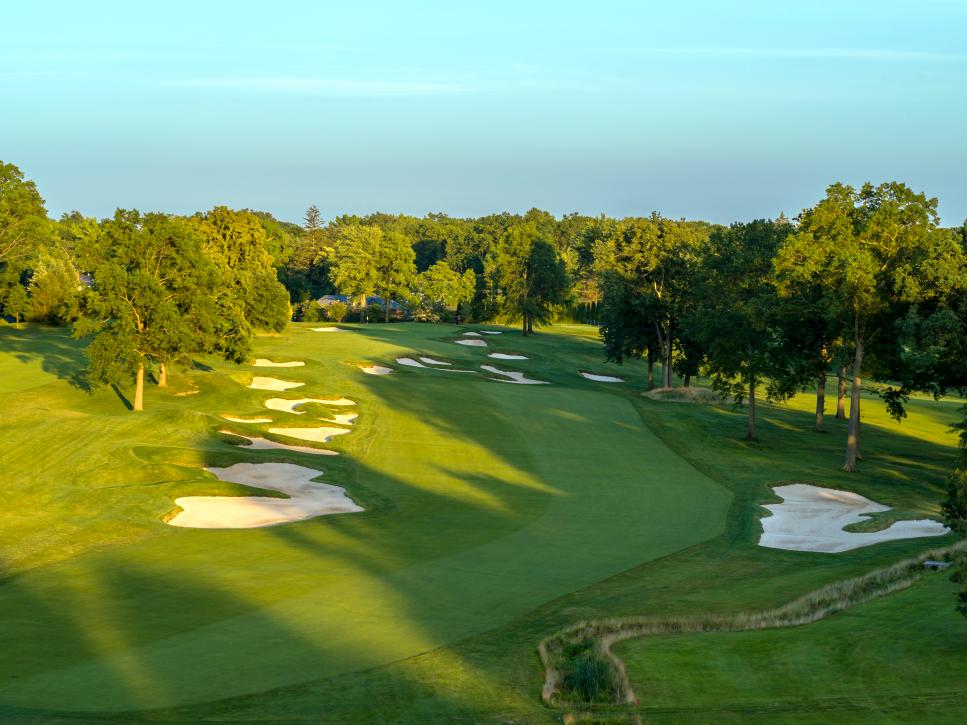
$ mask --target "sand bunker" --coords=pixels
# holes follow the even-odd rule
[[[493,335],[497,335],[502,334],[502,331],[492,331],[484,330],[479,332],[483,333],[481,334]]]
[[[304,366],[306,362],[302,361],[276,362],[269,359],[257,358],[254,363],[254,366],[259,367],[268,367],[283,368]]]
[[[523,355],[510,354],[500,353],[491,353],[487,355],[489,358],[507,360],[525,360],[530,359]]]
[[[277,435],[299,439],[314,442],[323,443],[327,443],[334,437],[352,432],[347,429],[321,426],[323,427],[317,427],[295,428],[281,427],[269,428],[267,432]]]
[[[303,386],[303,382],[297,382],[281,380],[276,378],[255,376],[247,387],[260,390],[281,391]]]
[[[332,326],[324,327],[310,328],[316,332],[345,332],[345,329]]]
[[[220,480],[283,492],[290,497],[285,499],[251,496],[240,497],[228,496],[198,496],[176,498],[175,503],[182,508],[168,523],[178,527],[215,529],[250,528],[268,526],[303,520],[326,514],[359,512],[364,510],[348,497],[342,487],[311,481],[321,475],[320,471],[288,463],[238,463],[226,468],[205,468]]]
[[[315,403],[333,406],[354,406],[355,402],[346,398],[332,399],[324,399],[306,398],[298,399],[270,398],[263,404],[269,409],[301,415],[306,411],[297,411],[295,408],[308,403]]]
[[[400,358],[396,358],[396,362],[401,365],[411,367],[422,368],[426,368],[427,366],[416,360],[412,358],[408,357],[402,357]]]
[[[438,360],[433,358],[420,356],[419,359],[422,363],[425,363],[429,365],[444,366],[451,366],[453,363]]]
[[[220,417],[227,421],[239,423],[248,423],[252,424],[273,422],[273,418],[259,417],[249,418],[232,416],[225,414],[220,414]]]
[[[233,431],[224,430],[220,430],[221,433],[238,437],[248,440],[250,444],[239,446],[248,450],[283,450],[318,455],[339,455],[339,453],[331,450],[295,445],[290,445],[278,442],[261,437],[246,436]]]
[[[468,346],[481,347],[487,347],[487,343],[481,339],[467,339],[463,340],[455,340],[456,344]]]
[[[774,488],[775,493],[783,499],[783,503],[764,505],[773,515],[762,520],[763,533],[758,544],[765,547],[801,551],[836,553],[891,540],[943,535],[949,532],[948,528],[940,523],[929,519],[898,521],[883,530],[872,532],[846,532],[843,527],[865,520],[870,514],[889,510],[889,507],[874,502],[856,493],[819,487],[807,484],[793,484]]]
[[[387,375],[393,372],[392,368],[378,365],[361,366],[358,368],[363,372],[372,375]]]
[[[358,413],[348,413],[346,414],[337,414],[333,415],[332,420],[334,422],[346,425],[352,425],[358,417]]]
[[[481,369],[494,374],[509,378],[509,380],[497,380],[500,382],[509,382],[519,384],[549,384],[545,381],[542,381],[526,378],[524,373],[513,371],[503,371],[493,366],[487,365],[480,365]]]
[[[479,337],[481,334],[480,332],[472,331],[468,331],[461,333],[465,336]]]
[[[611,376],[594,374],[585,372],[580,372],[581,376],[587,379],[599,382],[614,383],[621,383],[625,381],[621,378]]]

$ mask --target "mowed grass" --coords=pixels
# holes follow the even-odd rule
[[[952,621],[949,603],[953,587],[942,574],[932,574],[912,588],[841,613],[814,624],[772,630],[645,637],[618,645],[614,651],[624,662],[646,720],[655,723],[713,718],[718,722],[824,722],[833,714],[837,722],[963,722],[967,712],[967,622]]]
[[[170,391],[149,391],[144,415],[131,415],[111,389],[87,392],[68,367],[6,395],[2,459],[4,497],[13,519],[0,535],[6,577],[0,589],[5,653],[0,669],[0,707],[22,714],[32,710],[97,713],[164,708],[256,693],[387,664],[508,623],[547,602],[606,577],[722,533],[731,496],[722,486],[695,471],[647,429],[628,400],[584,385],[571,368],[593,353],[586,342],[558,340],[553,353],[534,344],[532,374],[558,383],[542,387],[514,386],[460,373],[403,369],[385,378],[366,377],[351,362],[390,362],[399,355],[415,352],[451,359],[462,368],[486,362],[481,352],[452,344],[453,328],[400,325],[317,334],[302,326],[258,342],[258,355],[307,361],[304,368],[246,371],[307,382],[294,392],[300,397],[351,397],[360,415],[352,433],[333,441],[339,458],[238,449],[225,444],[217,430],[264,431],[269,425],[228,424],[215,416],[220,411],[254,415],[272,393],[244,388],[234,367],[206,359],[212,370],[178,371]],[[213,480],[201,466],[282,459],[325,470],[324,480],[343,485],[368,511],[258,530],[212,531],[175,529],[161,522],[177,495],[245,492]],[[60,332],[35,328],[3,348],[29,357],[34,341],[79,361],[77,344]],[[305,424],[322,410],[302,416],[274,413],[276,420]]]
[[[78,345],[57,331],[31,329],[0,348],[44,374],[29,386],[3,396],[2,484],[16,526],[0,528],[0,550],[8,577],[0,587],[0,616],[11,636],[0,674],[0,715],[21,719],[64,713],[131,720],[146,718],[361,722],[446,720],[548,722],[561,716],[538,702],[541,674],[534,646],[545,635],[580,618],[741,611],[778,605],[827,583],[951,541],[953,537],[900,541],[834,555],[768,550],[755,546],[771,485],[799,479],[857,491],[904,512],[935,517],[957,449],[949,428],[960,402],[915,400],[904,424],[889,422],[875,398],[866,398],[863,470],[853,476],[838,471],[846,432],[833,419],[825,436],[811,432],[811,399],[805,395],[782,407],[762,406],[759,443],[744,442],[744,411],[646,399],[642,364],[604,365],[594,328],[560,325],[526,340],[514,331],[486,338],[491,351],[526,353],[526,361],[493,361],[481,350],[452,344],[460,330],[449,326],[394,325],[352,326],[349,333],[315,333],[298,324],[282,335],[259,338],[258,356],[307,360],[306,368],[260,369],[204,361],[214,369],[178,373],[169,392],[150,390],[144,416],[131,416],[113,391],[86,392],[71,382],[77,365],[54,368],[29,357],[37,344],[81,365]],[[242,460],[285,460],[326,470],[323,480],[342,485],[368,512],[252,531],[185,531],[160,523],[176,496],[224,486],[198,469]],[[352,397],[360,415],[353,433],[334,440],[340,458],[237,450],[226,445],[216,430],[263,431],[268,427],[224,423],[215,413],[257,414],[265,397]],[[547,386],[514,386],[460,373],[400,368],[395,356],[426,354],[469,370],[485,362],[553,383]],[[235,379],[256,372],[308,384],[283,395],[246,389]],[[951,632],[961,625],[947,589],[931,589],[935,623]],[[662,705],[678,720],[707,720],[708,711],[687,711],[689,692],[672,688]],[[914,718],[919,695],[937,691],[914,680],[890,716]],[[894,636],[929,649],[921,628],[896,620]],[[363,376],[351,363],[370,361],[398,368],[390,377]],[[621,385],[584,381],[577,370],[616,374],[629,381]],[[937,674],[941,689],[957,691],[958,679]],[[842,646],[862,647],[864,636],[845,633]],[[848,701],[836,700],[826,712],[852,712]],[[325,416],[321,407],[291,421]],[[860,682],[851,694],[866,698]]]

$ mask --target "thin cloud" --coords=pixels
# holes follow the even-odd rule
[[[907,61],[958,62],[967,61],[967,54],[929,51],[867,48],[746,48],[724,47],[695,47],[673,48],[651,47],[634,47],[624,49],[627,53],[640,54],[679,56],[740,57],[783,59],[857,60],[864,61]]]
[[[397,96],[429,95],[466,92],[473,89],[469,86],[456,83],[429,81],[350,79],[340,79],[298,76],[232,76],[228,77],[196,77],[166,81],[164,85],[175,87],[189,88],[233,90],[243,92],[304,94],[315,95]]]

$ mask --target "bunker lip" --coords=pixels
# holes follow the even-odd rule
[[[306,385],[305,383],[292,381],[288,381],[270,377],[254,376],[251,383],[246,387],[258,390],[283,391]]]
[[[306,398],[295,399],[277,398],[270,398],[263,403],[268,409],[291,413],[297,415],[303,415],[307,411],[297,411],[295,408],[308,403],[315,403],[332,406],[354,406],[355,402],[346,398],[330,399]]]
[[[245,435],[237,432],[221,429],[220,433],[248,440],[249,444],[240,444],[228,443],[232,446],[244,450],[281,450],[318,455],[327,455],[331,456],[340,455],[337,451],[327,449],[304,446],[285,444],[262,437]]]
[[[210,467],[205,469],[216,476],[219,480],[279,491],[287,495],[285,499],[256,496],[193,496],[177,498],[174,503],[182,509],[166,523],[173,526],[185,528],[224,529],[253,528],[283,524],[330,514],[359,512],[364,510],[350,498],[342,487],[312,481],[322,475],[322,471],[287,463],[238,463],[225,468]]]
[[[393,372],[392,368],[379,365],[358,365],[357,367],[364,373],[371,375],[379,375],[377,376],[387,375]]]
[[[500,382],[505,382],[517,384],[536,385],[550,384],[544,381],[527,378],[524,373],[516,371],[504,371],[490,365],[480,365],[481,369],[494,374],[508,378],[508,380],[503,380],[495,378],[490,379]]]
[[[223,419],[230,422],[255,424],[260,423],[268,423],[273,422],[273,418],[259,417],[252,417],[250,418],[234,416],[226,413],[220,413],[219,416]]]
[[[586,379],[598,382],[613,383],[623,383],[624,379],[614,376],[596,374],[584,371],[579,371],[579,374]]]
[[[882,505],[853,492],[825,488],[802,483],[773,487],[774,492],[783,499],[783,503],[763,505],[772,515],[761,520],[763,531],[759,541],[760,546],[787,550],[828,553],[837,553],[892,540],[944,535],[951,530],[939,522],[928,519],[894,521],[888,528],[873,532],[851,532],[843,530],[845,526],[866,520],[870,514],[888,511],[889,507]]]
[[[420,356],[419,359],[421,362],[429,365],[444,366],[451,366],[452,363],[439,360],[430,357]]]
[[[297,361],[277,362],[270,359],[262,358],[257,358],[253,364],[256,367],[273,367],[277,368],[300,367],[305,365],[305,361]]]
[[[269,428],[268,432],[272,434],[307,441],[321,443],[326,443],[336,436],[351,433],[348,429],[325,426],[316,426],[312,427],[303,427],[299,428],[279,427]]]

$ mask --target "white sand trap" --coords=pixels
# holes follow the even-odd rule
[[[479,347],[487,347],[487,343],[481,339],[467,339],[463,340],[455,340],[456,344],[468,346]]]
[[[494,335],[498,335],[502,334],[502,331],[494,331],[484,330],[479,332],[483,333],[481,334]]]
[[[248,450],[284,450],[311,454],[316,455],[340,455],[335,451],[296,445],[290,445],[278,442],[261,437],[246,436],[233,431],[220,430],[221,433],[244,438],[250,442],[248,445],[238,446]]]
[[[522,355],[499,353],[492,353],[488,354],[488,358],[507,360],[526,360],[530,358]]]
[[[291,413],[299,415],[305,414],[305,411],[297,411],[295,408],[308,403],[315,403],[333,406],[354,406],[355,402],[346,398],[332,399],[324,399],[306,398],[298,399],[270,398],[263,403],[268,409]]]
[[[176,498],[175,503],[183,509],[167,522],[174,526],[190,528],[221,529],[250,528],[268,526],[303,520],[326,514],[359,512],[364,510],[348,497],[342,487],[311,481],[321,475],[320,471],[288,463],[238,463],[226,468],[205,468],[220,480],[283,492],[290,497],[285,499],[254,496],[197,496]]]
[[[491,373],[509,378],[509,380],[498,380],[501,382],[510,382],[518,384],[549,384],[545,381],[541,381],[527,378],[523,372],[510,371],[503,371],[493,366],[487,365],[480,365],[481,369]]]
[[[281,380],[276,378],[255,376],[247,387],[260,390],[281,391],[303,386],[303,382],[297,382]]]
[[[339,435],[350,433],[351,431],[347,429],[322,426],[322,427],[291,428],[285,427],[268,428],[268,432],[274,434],[313,442],[324,443],[328,442],[333,438]]]
[[[410,367],[423,368],[428,367],[415,359],[408,357],[402,357],[400,358],[396,358],[396,362],[401,365]]]
[[[383,375],[387,375],[393,372],[392,368],[378,365],[361,366],[358,368],[366,374],[382,376]]]
[[[580,375],[585,378],[593,381],[611,383],[621,383],[625,381],[621,378],[612,376],[594,374],[585,372],[580,372]]]
[[[348,331],[344,329],[332,326],[323,327],[311,328],[314,332],[343,332]]]
[[[257,358],[254,363],[254,366],[259,367],[273,367],[277,368],[300,367],[305,365],[304,361],[275,362],[269,359]]]
[[[332,419],[334,422],[346,425],[353,425],[355,420],[359,417],[357,413],[348,413],[346,414],[337,414],[333,415]]]
[[[846,532],[844,527],[864,520],[870,514],[889,510],[889,507],[874,502],[856,493],[802,484],[792,484],[773,488],[774,492],[783,499],[783,503],[764,505],[773,515],[761,520],[763,528],[759,543],[763,547],[800,551],[836,553],[892,540],[944,535],[950,530],[941,523],[928,519],[897,521],[886,529],[873,532]]]
[[[419,359],[421,362],[429,365],[442,366],[451,366],[453,363],[438,360],[433,358],[420,356]]]
[[[464,336],[479,337],[481,336],[481,332],[471,331],[467,331],[462,333]]]
[[[249,418],[232,416],[225,414],[220,414],[221,418],[227,421],[239,423],[248,423],[252,424],[273,422],[273,418],[259,417]]]

